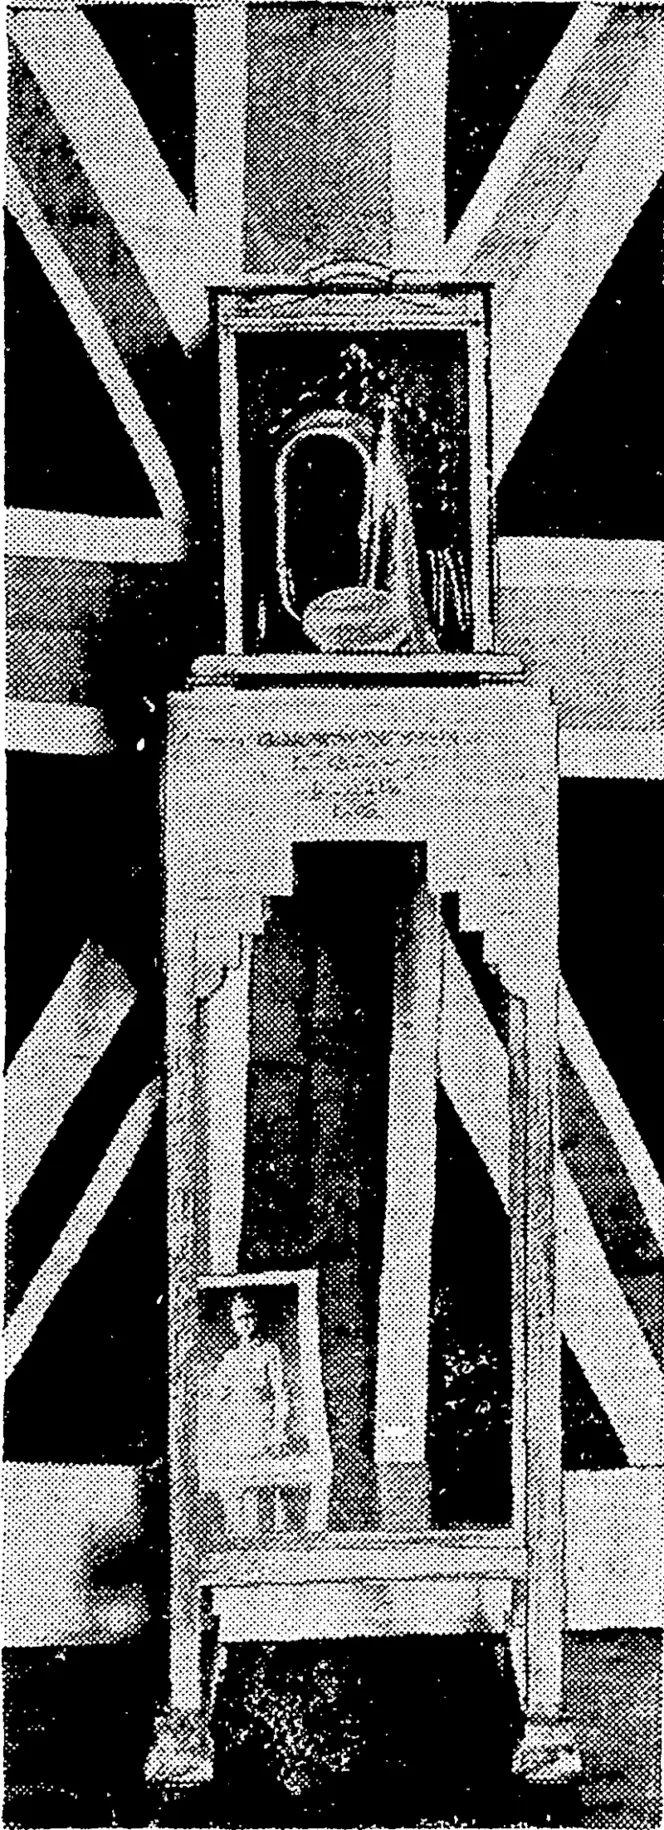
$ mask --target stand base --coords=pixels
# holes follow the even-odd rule
[[[164,1787],[183,1788],[209,1783],[213,1777],[213,1743],[205,1717],[198,1711],[169,1710],[156,1718],[154,1743],[145,1765],[146,1782]]]
[[[533,1718],[526,1721],[523,1735],[514,1755],[512,1770],[515,1775],[533,1783],[564,1783],[579,1776],[582,1769],[581,1757],[571,1725],[563,1718]]]

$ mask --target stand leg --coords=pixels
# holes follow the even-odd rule
[[[213,1744],[203,1695],[202,1676],[202,1642],[201,1603],[197,1586],[180,1571],[172,1599],[171,1644],[171,1692],[169,1707],[156,1717],[153,1745],[144,1766],[147,1783],[178,1790],[208,1783],[213,1779]]]
[[[556,1031],[545,996],[532,995],[526,1006],[523,1065],[525,1108],[525,1284],[526,1312],[525,1395],[525,1515],[527,1562],[524,1611],[517,1619],[514,1640],[518,1682],[522,1681],[526,1719],[523,1736],[514,1757],[513,1771],[522,1778],[539,1783],[567,1781],[581,1773],[581,1759],[564,1707],[562,1658],[565,1611],[562,1478],[560,1428],[560,1327],[556,1297],[556,1209],[555,1205],[556,1093]]]

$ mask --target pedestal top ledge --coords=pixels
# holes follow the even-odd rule
[[[272,685],[347,685],[416,683],[420,685],[473,685],[488,682],[518,682],[524,678],[524,664],[518,657],[487,652],[403,656],[372,654],[273,653],[257,655],[234,654],[201,656],[193,662],[189,683],[191,687],[214,686],[268,687]]]

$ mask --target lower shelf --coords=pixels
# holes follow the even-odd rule
[[[266,1539],[225,1540],[201,1563],[200,1586],[211,1593],[212,1607],[219,1621],[219,1638],[228,1641],[292,1641],[321,1638],[390,1636],[411,1633],[436,1635],[472,1631],[504,1633],[511,1617],[513,1584],[526,1568],[523,1551],[510,1529],[401,1533],[379,1531],[278,1534]]]
[[[467,1528],[405,1532],[379,1530],[276,1533],[264,1538],[230,1538],[221,1534],[201,1560],[201,1583],[207,1586],[271,1584],[302,1584],[364,1580],[399,1580],[425,1578],[478,1578],[511,1579],[525,1572],[525,1552],[510,1527],[478,1529]]]
[[[216,1587],[212,1591],[212,1608],[217,1617],[219,1641],[226,1643],[257,1642],[280,1642],[417,1635],[434,1636],[472,1632],[502,1634],[508,1630],[512,1608],[512,1582],[508,1580],[466,1580],[436,1579],[378,1581],[363,1579],[345,1582]]]

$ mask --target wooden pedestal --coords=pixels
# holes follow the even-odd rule
[[[520,683],[518,669],[499,656],[438,657],[413,663],[305,658],[198,663],[194,689],[171,700],[165,784],[170,1311],[171,1627],[171,1717],[161,1724],[149,1774],[162,1778],[171,1756],[181,1784],[207,1774],[200,1650],[201,1595],[210,1596],[224,1640],[483,1630],[509,1634],[527,1722],[517,1770],[536,1778],[567,1776],[577,1759],[563,1711],[561,1650],[564,1615],[555,1213],[557,978],[557,790],[555,717],[547,695]],[[194,1427],[197,1281],[235,1272],[242,1219],[250,952],[271,897],[291,894],[295,844],[398,842],[426,848],[426,880],[400,938],[396,970],[375,1451],[383,1522],[381,1531],[306,1533],[201,1553]],[[425,1444],[430,1241],[433,1207],[441,896],[458,893],[463,925],[477,929],[510,997],[511,1206],[513,1250],[513,1519],[510,1531],[442,1533],[427,1530]],[[411,1351],[405,1354],[402,1292]]]

